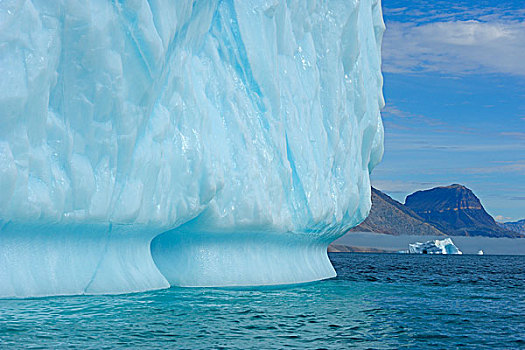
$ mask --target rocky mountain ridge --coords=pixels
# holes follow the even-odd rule
[[[525,234],[525,219],[524,219],[514,222],[509,222],[501,223],[497,222],[497,224],[507,230],[523,234]]]
[[[360,225],[352,229],[353,232],[374,232],[395,235],[422,235],[445,236],[446,234],[430,224],[425,222],[421,217],[409,208],[377,189],[372,188],[372,207],[369,215],[365,221]]]
[[[372,209],[367,219],[360,225],[350,231],[376,232],[395,235],[472,236],[499,237],[508,237],[512,238],[525,237],[525,233],[511,231],[506,227],[502,227],[487,213],[478,197],[469,189],[462,185],[455,184],[448,186],[438,187],[428,190],[418,191],[408,196],[404,204],[398,202],[379,190],[372,188]]]

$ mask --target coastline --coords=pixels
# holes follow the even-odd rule
[[[356,248],[362,251],[369,250],[377,250],[376,252],[394,252],[407,249],[409,243],[419,242],[423,242],[436,239],[443,239],[442,236],[403,235],[397,236],[380,233],[370,232],[349,232],[333,242],[332,245],[339,246],[347,246]],[[481,237],[449,236],[458,247],[465,254],[476,254],[479,250],[483,250],[487,255],[525,255],[525,239],[521,238],[503,238]]]

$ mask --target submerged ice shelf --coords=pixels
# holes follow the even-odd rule
[[[42,1],[0,2],[0,182],[0,297],[141,291],[177,285],[190,286],[260,285],[307,282],[336,275],[326,255],[326,245],[365,218],[371,206],[369,173],[380,160],[383,150],[383,129],[379,111],[383,105],[380,48],[384,27],[379,0],[327,1],[261,1],[257,0],[96,2]]]

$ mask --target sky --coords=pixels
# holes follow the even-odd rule
[[[382,113],[385,129],[385,154],[382,162],[372,173],[372,184],[403,203],[407,195],[417,190],[455,183],[463,184],[473,190],[489,213],[500,221],[512,221],[525,218],[525,4],[520,0],[487,1],[459,0],[450,1],[432,0],[382,0],[384,20],[387,28],[383,40],[382,56],[386,106]]]

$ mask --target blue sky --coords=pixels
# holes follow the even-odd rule
[[[385,128],[385,155],[383,161],[373,172],[372,181],[375,186],[403,203],[407,194],[416,190],[454,183],[464,184],[475,192],[489,213],[502,222],[525,218],[525,7],[523,1],[427,1],[383,0],[383,12],[387,28],[383,42],[384,93],[387,104],[383,112]]]

